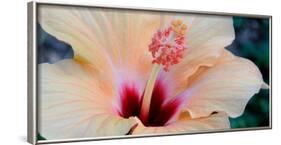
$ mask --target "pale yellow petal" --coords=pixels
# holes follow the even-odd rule
[[[184,57],[179,64],[175,65],[176,66],[171,67],[170,72],[168,75],[178,83],[177,85],[178,87],[175,94],[177,94],[184,90],[188,84],[188,78],[197,71],[201,66],[209,67],[214,65],[218,60],[218,59],[222,54],[225,47],[231,44],[235,37],[232,17],[228,16],[217,16],[194,14],[180,14],[175,17],[171,15],[164,17],[166,22],[170,21],[174,19],[180,19],[187,25],[186,36],[185,34],[186,40],[186,46],[187,48],[185,52]]]
[[[75,59],[87,63],[91,62],[95,68],[101,69],[105,66],[108,66],[108,61],[103,49],[100,42],[94,38],[101,37],[101,34],[100,33],[97,32],[93,33],[92,28],[88,26],[88,25],[83,19],[82,15],[79,13],[88,13],[88,9],[61,6],[47,5],[41,5],[38,9],[38,17],[39,23],[43,28],[46,31],[60,40],[70,44],[74,48]],[[87,20],[91,20],[89,16]],[[100,34],[98,35],[94,35],[92,34]]]
[[[221,112],[219,113],[213,114],[207,117],[193,119],[188,116],[188,114],[182,114],[182,118],[165,126],[157,127],[146,127],[141,124],[141,122],[139,122],[137,127],[133,130],[132,134],[145,135],[150,135],[169,134],[190,133],[207,132],[214,131],[218,131],[230,129],[230,123],[227,114]]]
[[[100,76],[96,76],[96,73],[92,73],[92,69],[90,66],[78,63],[72,60],[62,60],[55,64],[39,64],[39,92],[38,96],[39,106],[38,110],[39,128],[39,133],[48,140],[59,139],[69,139],[93,137],[102,136],[123,135],[127,134],[136,123],[134,119],[132,118],[125,119],[120,117],[115,111],[114,104],[114,99],[116,94],[110,80],[106,80],[107,74],[102,77]]]
[[[98,69],[102,69],[107,66],[117,67],[124,67],[127,69],[134,70],[143,73],[147,73],[147,72],[151,66],[151,57],[148,51],[148,46],[153,35],[159,27],[160,23],[160,18],[158,14],[151,12],[137,11],[121,10],[117,10],[98,8],[74,7],[70,6],[67,7],[63,6],[43,5],[39,7],[39,22],[46,31],[59,39],[71,44],[74,50],[75,55],[75,59],[85,62],[89,62]]]
[[[209,116],[212,112],[219,111],[223,111],[227,113],[230,117],[238,117],[243,113],[246,106],[248,102],[254,94],[258,93],[261,88],[264,84],[263,80],[262,75],[258,68],[254,63],[249,60],[232,55],[231,53],[225,50],[221,58],[213,67],[207,68],[208,67],[202,68],[190,78],[190,83],[186,92],[188,92],[188,101],[187,107],[192,117],[195,118],[206,116]]]

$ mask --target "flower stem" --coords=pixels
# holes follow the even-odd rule
[[[148,81],[146,86],[144,94],[141,108],[140,112],[140,116],[142,121],[147,121],[150,105],[152,97],[152,93],[155,85],[155,83],[157,79],[158,73],[160,72],[161,66],[162,65],[154,64],[152,68],[152,72],[151,73]]]

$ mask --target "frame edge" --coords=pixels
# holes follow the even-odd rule
[[[36,46],[36,12],[36,2],[32,1],[27,3],[27,32],[28,37],[27,35],[28,41],[27,39],[28,45],[27,61],[28,72],[27,79],[28,77],[27,86],[27,114],[27,142],[34,145],[37,144],[37,130],[36,103],[36,81],[36,54],[36,50],[34,49]]]
[[[193,10],[173,9],[164,8],[136,7],[128,6],[106,5],[95,5],[92,3],[83,4],[66,2],[49,2],[45,0],[36,0],[28,2],[28,142],[35,145],[38,144],[63,143],[89,141],[109,140],[116,139],[127,139],[149,137],[158,137],[165,136],[184,135],[195,134],[216,133],[224,133],[240,131],[248,131],[265,130],[272,129],[272,93],[272,67],[270,66],[270,96],[270,117],[269,126],[250,129],[250,128],[237,129],[229,131],[216,131],[192,133],[176,134],[145,135],[128,137],[119,137],[121,136],[106,138],[88,138],[74,139],[66,140],[68,139],[54,140],[38,141],[37,134],[38,127],[37,116],[37,98],[36,100],[37,92],[37,50],[36,48],[37,44],[36,39],[37,31],[36,33],[37,24],[36,26],[37,16],[37,7],[41,5],[51,5],[74,6],[91,7],[104,8],[121,9],[151,11],[163,11],[184,13],[199,14],[204,14],[209,13],[208,15],[236,16],[241,16],[251,18],[268,18],[270,23],[270,29],[269,27],[270,34],[270,38],[269,49],[272,54],[272,15],[247,14],[239,13],[219,12],[197,11]],[[270,65],[272,64],[272,55],[270,54]]]

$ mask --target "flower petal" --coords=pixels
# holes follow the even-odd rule
[[[43,5],[39,7],[39,22],[46,31],[59,39],[71,44],[74,50],[75,55],[75,59],[85,62],[89,62],[98,69],[101,69],[108,65],[118,67],[116,66],[128,67],[132,70],[136,70],[145,74],[151,65],[151,57],[148,51],[148,46],[154,33],[159,28],[160,22],[160,18],[156,13],[139,11],[119,10],[115,10],[99,8],[89,8],[65,7],[49,5]]]
[[[113,99],[116,94],[110,84],[114,82],[105,79],[110,75],[104,74],[106,76],[98,76],[94,73],[92,73],[92,68],[88,65],[81,64],[71,60],[62,60],[55,64],[49,64],[45,63],[39,65],[39,122],[39,133],[49,140],[56,139],[62,139],[81,138],[102,136],[115,135],[126,135],[136,123],[134,119],[132,118],[125,119],[118,116],[113,107]]]
[[[242,115],[247,104],[250,99],[254,94],[258,93],[261,88],[264,84],[261,72],[259,70],[255,64],[248,60],[243,58],[237,57],[225,50],[219,62],[210,68],[202,68],[195,74],[190,78],[190,84],[186,91],[189,95],[188,96],[187,107],[192,117],[195,118],[207,116],[216,111],[223,111],[227,113],[230,117],[237,117]]]
[[[180,92],[185,89],[188,82],[188,77],[195,73],[199,68],[201,66],[213,66],[216,62],[223,52],[223,48],[231,44],[235,37],[232,17],[203,15],[196,14],[190,14],[188,15],[180,15],[176,18],[182,19],[187,26],[187,30],[186,39],[187,49],[185,52],[183,60],[172,68],[170,73],[176,82],[179,82],[179,87],[176,94]],[[169,19],[175,19],[174,17],[170,16]]]
[[[216,131],[228,129],[230,128],[230,125],[229,120],[227,114],[221,112],[213,114],[207,117],[200,118],[194,119],[190,118],[187,112],[183,112],[180,119],[165,126],[159,127],[146,127],[142,125],[140,121],[137,122],[139,122],[137,127],[132,131],[132,134],[136,134],[155,135],[163,134],[182,133],[195,133],[207,131]]]

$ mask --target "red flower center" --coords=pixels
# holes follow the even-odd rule
[[[140,117],[140,112],[143,94],[138,93],[137,89],[134,85],[130,84],[125,84],[120,92],[121,102],[121,109],[118,111],[119,115],[125,118],[128,118],[132,116],[135,116],[139,118],[145,126],[162,126],[167,125],[167,123],[179,110],[180,106],[182,102],[179,98],[172,99],[168,99],[167,93],[166,90],[167,90],[165,85],[162,81],[158,79],[154,87],[152,95],[151,102],[149,109],[148,116],[145,120]]]

